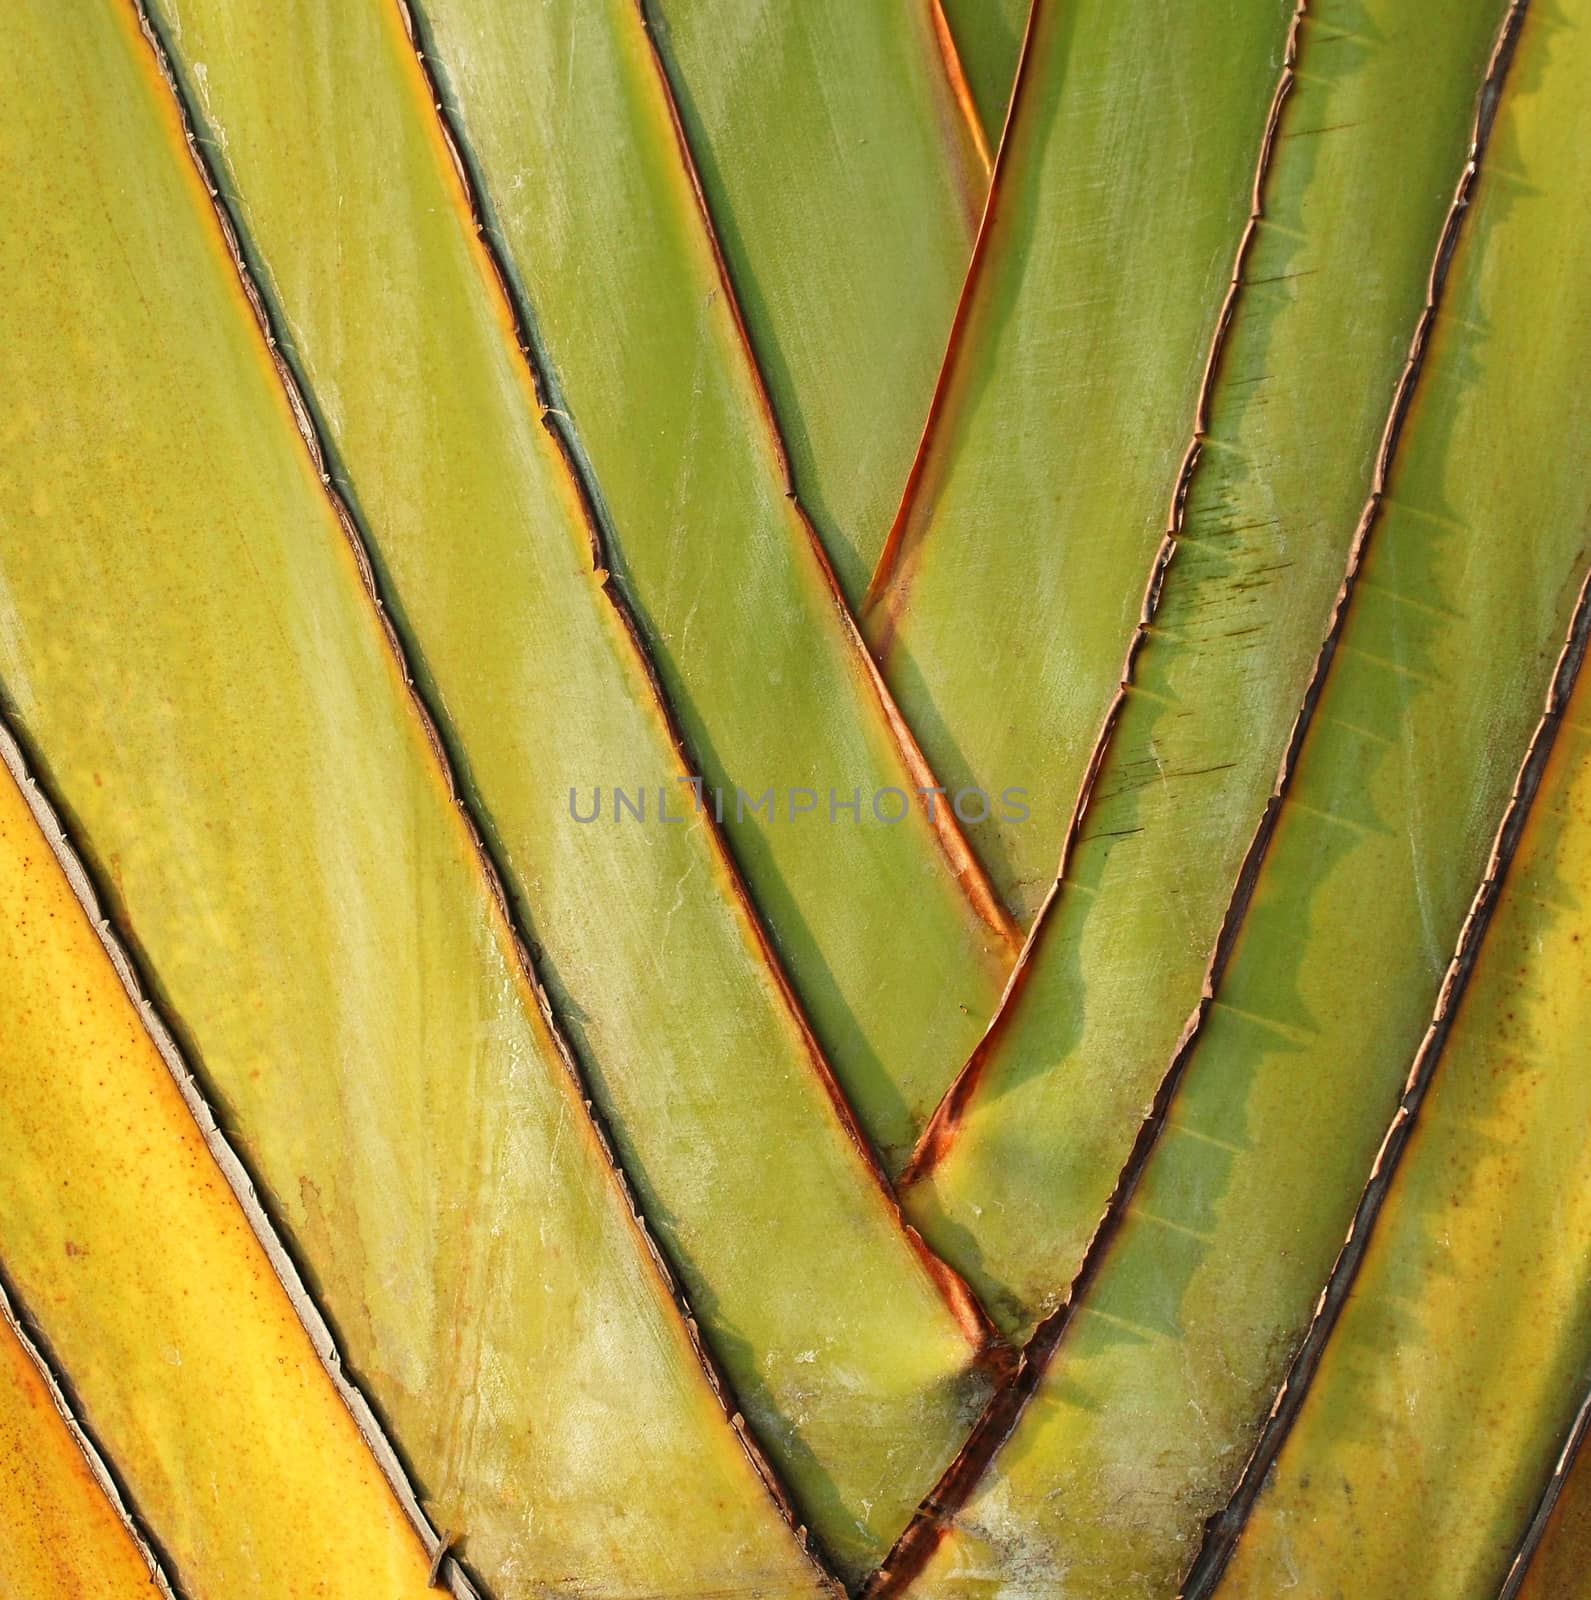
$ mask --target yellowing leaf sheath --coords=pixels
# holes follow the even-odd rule
[[[1584,1600],[1588,1556],[1591,1228],[1584,1047],[1590,921],[1591,415],[1591,5],[1579,0],[103,0],[20,0],[0,77],[0,1598],[696,1600]]]

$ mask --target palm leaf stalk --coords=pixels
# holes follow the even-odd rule
[[[1439,1003],[1317,1311],[1230,1509],[1213,1528],[1189,1587],[1195,1593],[1264,1594],[1282,1564],[1316,1585],[1327,1575],[1356,1589],[1384,1590],[1398,1580],[1412,1538],[1430,1537],[1431,1582],[1442,1594],[1492,1596],[1505,1579],[1533,1498],[1573,1420],[1574,1392],[1591,1363],[1591,1181],[1583,1132],[1591,1118],[1591,1084],[1573,1070],[1591,988],[1591,961],[1560,886],[1586,881],[1591,685],[1582,670],[1591,622],[1589,579],[1541,723],[1531,741],[1496,847],[1463,929]],[[1343,1487],[1375,1478],[1397,1513],[1367,1522]],[[1465,1451],[1479,1408],[1493,1448]],[[1363,1440],[1375,1457],[1371,1469],[1344,1465]]]
[[[1394,32],[1399,6],[1384,7],[1388,42],[1376,48],[1342,32],[1345,15],[1300,11],[1275,89],[1250,207],[1157,550],[1136,579],[1144,598],[1119,681],[1085,765],[1059,865],[1003,1005],[931,1124],[909,1171],[911,1215],[951,1258],[969,1216],[989,1216],[964,1267],[1004,1325],[1024,1334],[1057,1306],[1167,1066],[1191,1041],[1231,947],[1275,815],[1273,789],[1282,754],[1303,730],[1299,714],[1378,469],[1379,451],[1430,293],[1432,261],[1463,162],[1478,82],[1504,8],[1463,4],[1442,18],[1427,9]],[[1422,117],[1422,169],[1397,155],[1389,124]],[[1382,271],[1369,287],[1355,270],[1359,238],[1374,229],[1382,240]],[[1313,465],[1312,443],[1326,426],[1334,443],[1326,470]],[[1424,91],[1413,105],[1396,91],[1414,75]],[[1189,838],[1202,842],[1199,860],[1186,860]]]
[[[900,1229],[889,1192],[782,980],[744,893],[710,828],[670,830],[671,862],[648,832],[609,817],[583,830],[594,871],[571,876],[561,864],[573,829],[563,798],[595,774],[634,765],[649,727],[660,770],[642,792],[673,791],[679,817],[690,813],[681,764],[643,659],[622,736],[612,730],[621,707],[583,704],[586,679],[525,675],[519,612],[502,615],[500,670],[482,675],[486,594],[475,584],[475,605],[420,612],[402,603],[411,580],[421,596],[458,594],[467,574],[434,567],[465,553],[440,533],[444,517],[416,520],[410,507],[451,491],[438,474],[421,487],[372,475],[352,483],[376,551],[395,550],[388,577],[432,673],[468,672],[474,696],[450,694],[451,675],[436,678],[438,711],[465,737],[483,815],[495,818],[498,850],[524,924],[555,975],[554,1010],[572,1020],[576,1053],[589,1059],[596,1034],[611,1038],[590,1090],[616,1116],[621,1152],[664,1239],[753,1423],[804,1491],[808,1517],[833,1547],[865,1561],[931,1483],[981,1396],[982,1319],[957,1282]],[[373,198],[400,192],[387,153],[422,140],[415,213],[457,215],[452,168],[417,60],[394,15],[317,7],[322,49],[366,62],[372,97],[344,114]],[[206,74],[211,116],[237,167],[244,149],[271,159],[255,205],[238,204],[246,236],[277,241],[272,225],[292,226],[322,164],[316,142],[266,144],[263,120],[280,109],[279,78],[316,88],[296,61],[276,62],[264,42],[306,40],[304,30],[275,33],[264,8],[254,19],[259,47],[230,52],[248,78]],[[314,385],[367,392],[445,358],[396,339],[397,314],[357,349],[333,332],[351,320],[329,297],[339,286],[365,303],[383,279],[394,206],[365,235],[369,275],[349,273],[345,242],[302,286],[305,306],[325,306],[327,323],[299,322],[295,348]],[[478,528],[497,527],[505,563],[579,653],[636,641],[627,607],[613,605],[604,571],[590,573],[583,529],[546,523],[546,488],[531,513],[560,540],[548,550],[523,544],[520,508],[482,505]],[[431,398],[404,462],[466,458],[461,434],[480,435],[479,391],[502,387],[504,377],[465,373],[458,338],[445,359],[471,383],[448,418]],[[482,250],[454,300],[432,299],[429,338],[455,321],[441,310],[456,303],[486,335],[486,358],[522,369],[521,352],[504,340],[493,265]],[[788,1168],[778,1189],[759,1181],[761,1138],[746,1138],[748,1114],[789,1130],[797,1101],[816,1125],[799,1142],[813,1160],[805,1189]],[[615,870],[614,839],[626,846],[636,870],[611,889],[615,905],[647,886],[652,914],[632,925],[627,956],[614,956],[615,927],[589,916],[599,872]],[[345,463],[374,459],[394,419],[368,411],[332,439]],[[566,457],[530,412],[531,384],[521,372],[521,406],[504,423],[539,446],[547,471],[562,472]],[[733,1230],[706,1225],[698,1150],[715,1150],[719,1201],[755,1225]],[[234,7],[187,14],[189,49],[226,56],[204,25],[243,29],[250,14]],[[840,1340],[848,1378],[827,1398],[810,1356]],[[830,1259],[796,1247],[776,1257],[789,1271],[772,1273],[760,1237],[790,1238],[801,1227]],[[712,1028],[677,1003],[688,988],[703,1002],[708,974],[723,996]],[[619,65],[653,84],[651,56],[637,25]],[[708,1074],[682,1095],[659,1096],[660,1073],[679,1079],[694,1060]],[[566,602],[553,607],[542,573],[550,559],[566,563]],[[534,751],[522,741],[534,726],[564,727],[567,743]],[[936,852],[924,862],[967,919],[975,921]],[[823,1290],[849,1264],[851,1311]],[[531,696],[532,717],[505,714],[502,695]],[[633,977],[643,966],[656,974],[648,1013]],[[740,1063],[778,1059],[782,1063],[748,1082]],[[322,348],[345,358],[330,371],[312,365]],[[310,130],[320,119],[309,106],[291,125]],[[589,677],[621,692],[610,667]],[[661,952],[652,939],[659,925],[670,933]],[[512,595],[499,571],[492,592]],[[626,1061],[641,1077],[612,1075]],[[441,289],[441,262],[427,268]]]
[[[981,122],[957,99],[957,60],[937,55],[946,45],[927,6],[648,1],[642,10],[663,64],[703,195],[789,457],[789,474],[852,606],[859,601],[878,559],[939,373],[946,327],[954,311],[988,186],[988,155]]]
[[[74,540],[35,536],[5,543],[9,638],[22,640],[34,670],[8,678],[9,707],[28,741],[54,751],[38,768],[87,844],[84,856],[258,1177],[268,1205],[300,1252],[343,1348],[411,1462],[439,1527],[467,1530],[483,1569],[623,1571],[606,1529],[625,1503],[652,1525],[636,1539],[637,1582],[707,1583],[728,1568],[799,1586],[805,1568],[717,1394],[601,1138],[493,881],[362,577],[357,550],[296,425],[294,408],[246,298],[151,49],[125,7],[89,13],[90,27],[42,6],[27,66],[41,119],[66,100],[91,102],[110,126],[75,125],[80,143],[38,138],[55,159],[28,167],[50,257],[83,265],[86,301],[57,276],[10,303],[31,339],[6,341],[22,392],[42,392],[88,323],[106,365],[13,443],[17,465],[67,459],[52,427],[101,442],[81,496],[29,495],[32,516],[80,505]],[[126,270],[100,206],[45,203],[104,181],[84,144],[122,163],[121,249],[140,243],[140,270]],[[102,626],[71,631],[76,650],[27,649],[75,595],[95,593],[110,610]],[[108,488],[118,463],[148,521],[134,546]],[[560,1246],[562,1273],[537,1251],[511,1247],[528,1217]],[[131,797],[157,795],[172,829],[144,837]],[[305,959],[304,929],[336,925],[349,931],[319,959]],[[685,1511],[710,1481],[711,1516],[693,1530]],[[456,1436],[453,1418],[491,1402],[478,1427]],[[498,1379],[518,1370],[541,1374],[533,1386]],[[25,260],[34,248],[11,229],[6,238]],[[205,463],[227,462],[222,489]],[[918,1304],[942,1315],[929,1285]]]
[[[811,1597],[955,1600],[1352,1594],[1365,1600],[1583,1600],[1588,1588],[1591,1220],[1584,1074],[1591,483],[1585,454],[1590,30],[1583,0],[1032,0],[548,0],[21,0],[1,77],[0,377],[0,1592],[55,1596]]]

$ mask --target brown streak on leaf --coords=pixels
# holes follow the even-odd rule
[[[985,174],[992,174],[993,160],[984,129],[961,60],[960,53],[940,0],[927,0],[932,31],[952,94],[965,121],[975,149]]]

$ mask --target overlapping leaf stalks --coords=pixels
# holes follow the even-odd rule
[[[0,518],[0,1581],[22,1596],[470,1596],[1083,1596],[1591,1596],[1584,1436],[1591,1411],[1591,1081],[1582,1069],[1591,998],[1591,601],[1591,7],[1582,0],[924,0],[553,0],[20,0],[3,65]]]

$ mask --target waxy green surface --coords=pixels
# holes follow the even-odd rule
[[[1211,395],[1207,441],[1192,479],[1178,546],[1065,874],[1025,957],[1025,975],[979,1065],[979,1083],[940,1162],[908,1197],[908,1211],[1010,1327],[1025,1332],[1063,1298],[1200,993],[1237,875],[1270,793],[1325,631],[1367,496],[1382,431],[1425,298],[1437,240],[1459,175],[1502,1],[1326,0],[1310,9],[1300,31],[1296,83],[1285,104],[1261,196],[1261,211]],[[1377,272],[1361,271],[1366,240],[1374,240]]]
[[[1584,1068],[1591,1015],[1591,676],[1582,671],[1464,997],[1319,1369],[1216,1593],[1225,1600],[1271,1597],[1288,1578],[1304,1593],[1391,1594],[1408,1578],[1411,1550],[1419,1549],[1422,1590],[1454,1600],[1495,1600],[1583,1396],[1591,1359],[1591,1076]]]
[[[1562,9],[1530,9],[1408,419],[1339,645],[1233,957],[1140,1183],[1032,1401],[913,1591],[924,1597],[985,1595],[1017,1583],[1116,1600],[1169,1593],[1197,1552],[1205,1519],[1224,1507],[1311,1317],[1421,1040],[1535,725],[1587,565],[1587,491],[1581,462],[1591,403],[1578,379],[1591,349],[1591,285],[1577,247],[1586,201],[1586,51],[1571,49]]]
[[[881,1552],[957,1447],[986,1387],[970,1338],[834,1101],[810,1037],[784,991],[715,838],[696,815],[652,688],[592,565],[586,524],[506,323],[507,311],[470,224],[414,54],[395,12],[354,2],[174,0],[162,10],[312,396],[318,403],[390,594],[509,876],[512,894],[642,1203],[679,1269],[706,1336],[814,1530],[849,1570]],[[648,821],[613,820],[612,785],[647,792]],[[571,789],[583,810],[600,785],[605,815],[582,825],[570,814]],[[658,820],[659,791],[679,823]],[[817,844],[843,830],[813,828]]]
[[[1584,1394],[1591,1364],[1591,1078],[1584,1069],[1591,1016],[1591,677],[1581,668],[1449,1035],[1346,1302],[1301,1409],[1216,1592],[1224,1597],[1272,1595],[1283,1572],[1306,1592],[1391,1593],[1408,1577],[1410,1549],[1419,1548],[1422,1587],[1453,1600],[1489,1600],[1498,1593]],[[1464,348],[1475,388],[1507,401],[1583,361],[1591,344],[1591,313],[1582,243],[1591,215],[1591,4],[1552,0],[1526,12],[1501,122],[1483,171],[1468,299],[1445,330],[1450,378]],[[1454,452],[1477,451],[1467,476],[1499,486],[1485,522],[1501,550],[1551,568],[1555,544],[1540,517],[1561,523],[1583,569],[1591,494],[1580,466],[1590,405],[1572,402],[1560,420],[1542,396],[1487,417],[1482,401],[1453,396]],[[1501,472],[1465,423],[1506,419],[1530,441]],[[1527,491],[1516,479],[1529,472],[1545,482]],[[1480,500],[1453,496],[1455,513]]]
[[[1031,817],[975,829],[974,842],[1007,904],[1029,921],[1054,875],[1065,825],[1119,673],[1191,434],[1207,352],[1251,200],[1253,176],[1293,8],[1279,0],[1222,0],[1191,7],[1160,0],[1039,0],[1022,94],[1002,152],[966,315],[924,447],[920,474],[898,522],[899,547],[863,621],[891,688],[943,784],[1026,789]]]
[[[799,493],[852,604],[860,601],[893,520],[934,390],[987,188],[988,171],[951,84],[926,4],[863,4],[845,0],[651,0],[648,6],[756,355],[767,380]]]
[[[0,673],[6,704],[76,833],[108,900],[294,1246],[360,1380],[389,1424],[436,1525],[451,1529],[500,1600],[575,1581],[646,1595],[760,1586],[791,1596],[821,1587],[735,1436],[614,1180],[510,940],[268,358],[150,53],[129,7],[27,5],[28,48],[1,64],[8,112],[0,142],[12,222],[0,235],[0,381],[8,400],[0,451]],[[858,1180],[852,1220],[874,1218],[878,1205]],[[333,140],[320,141],[327,169],[348,178]],[[431,145],[417,136],[402,153],[424,169]],[[361,112],[382,132],[371,94]]]
[[[615,578],[634,604],[666,692],[706,782],[725,791],[724,827],[772,938],[858,1116],[891,1170],[899,1166],[993,1007],[1015,951],[975,910],[952,874],[923,804],[904,800],[916,786],[872,686],[870,663],[825,572],[817,543],[789,498],[769,419],[677,144],[664,82],[634,0],[564,0],[534,8],[495,0],[434,0],[424,8],[430,42],[494,216],[495,228],[545,348],[557,391],[612,525]],[[735,787],[754,797],[775,789],[780,819],[736,818]],[[818,809],[791,820],[789,795],[807,789]],[[842,802],[860,796],[860,820],[830,806],[831,791]]]

